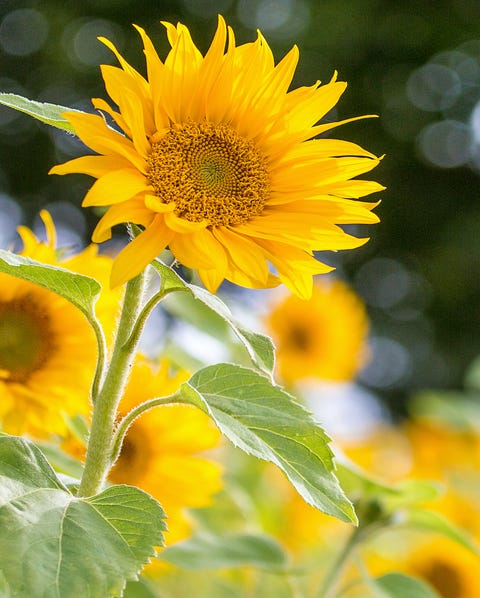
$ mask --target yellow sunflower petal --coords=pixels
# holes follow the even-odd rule
[[[155,130],[159,131],[168,128],[169,124],[168,117],[163,107],[161,100],[164,94],[164,66],[157,53],[150,39],[141,27],[134,25],[142,39],[146,61],[148,79],[150,87],[153,105],[153,118]]]
[[[85,174],[99,178],[115,170],[128,168],[132,165],[128,161],[120,157],[106,156],[83,156],[55,166],[50,169],[49,174],[53,174],[62,175],[72,173],[80,173]]]
[[[210,269],[206,270],[199,268],[198,270],[198,274],[200,278],[207,290],[214,294],[218,289],[221,284],[225,278],[219,270],[215,269]]]
[[[339,224],[349,223],[353,220],[358,223],[369,224],[378,223],[379,217],[372,210],[379,205],[380,202],[371,203],[358,201],[354,202],[335,197],[324,196],[316,201],[298,201],[287,204],[279,205],[275,206],[275,213],[278,214],[284,212],[288,214],[294,214],[302,216],[306,221],[313,217],[318,217],[326,221],[334,221]]]
[[[53,220],[50,214],[47,210],[40,210],[40,217],[45,227],[47,238],[47,245],[54,249],[56,246],[56,230],[54,225]]]
[[[99,37],[98,39],[115,54],[123,70],[135,84],[137,93],[139,93],[145,102],[149,96],[149,85],[142,75],[137,71],[124,59],[111,41],[104,37]],[[110,97],[115,100],[111,95]]]
[[[225,272],[227,265],[227,257],[224,249],[214,236],[209,230],[203,229],[199,231],[191,234],[180,234],[173,237],[170,243],[170,248],[173,254],[178,256],[179,260],[187,266],[195,269],[200,268],[206,270],[214,268],[218,270],[220,277]]]
[[[121,113],[114,110],[111,107],[106,101],[100,98],[92,98],[92,104],[95,109],[104,112],[109,115],[126,134],[130,136],[130,131],[128,126],[126,122]]]
[[[154,216],[150,210],[146,208],[142,199],[132,199],[121,203],[111,206],[96,225],[92,235],[92,240],[96,243],[101,243],[111,238],[111,228],[116,225],[127,222],[141,225],[145,227],[149,226],[153,220]]]
[[[125,137],[119,133],[109,129],[102,117],[90,114],[72,113],[64,113],[63,115],[73,126],[76,134],[81,140],[98,153],[110,156],[117,156],[127,160],[141,172],[145,172],[145,162],[144,158],[136,153],[132,143]]]
[[[148,191],[147,183],[144,176],[134,169],[122,169],[107,173],[101,177],[95,182],[87,193],[83,201],[83,206],[105,206],[122,202],[127,201],[139,193]]]
[[[272,263],[276,267],[280,279],[294,294],[303,299],[309,299],[312,293],[313,283],[312,276],[316,274],[324,274],[332,271],[334,268],[316,260],[312,255],[289,246],[262,240],[257,243],[262,246]]]
[[[343,181],[335,181],[334,183],[325,185],[322,188],[322,193],[326,193],[337,196],[339,198],[343,198],[348,199],[352,198],[356,199],[364,196],[384,190],[385,187],[373,181],[354,179],[355,180]]]
[[[168,89],[168,95],[165,99],[165,110],[174,122],[181,122],[191,117],[190,104],[194,96],[194,91],[197,86],[198,71],[201,63],[202,58],[200,53],[194,44],[187,29],[182,26],[179,31],[171,50],[165,61],[164,76],[166,89]]]
[[[317,189],[322,189],[327,185],[340,181],[344,181],[369,171],[378,165],[381,159],[375,159],[351,157],[341,157],[322,160],[316,163],[300,163],[291,169],[287,169],[283,171],[276,172],[272,182],[273,188],[290,189],[303,185],[306,178],[312,181],[312,186]],[[322,179],[318,180],[318,171],[320,168],[322,172]]]
[[[51,263],[54,259],[54,251],[48,246],[44,244],[40,244],[35,234],[27,226],[18,226],[17,231],[23,243],[23,248],[22,255],[27,255],[33,258],[46,263]]]
[[[268,266],[262,250],[253,242],[249,239],[233,231],[223,227],[218,227],[213,230],[214,237],[228,250],[229,262],[234,264],[236,270],[240,271],[256,285],[261,287],[266,284],[269,274]]]
[[[177,233],[185,234],[186,233],[193,233],[205,229],[209,224],[207,220],[200,221],[200,222],[191,221],[178,217],[173,210],[170,211],[166,211],[164,216],[166,225],[170,228]]]
[[[165,248],[172,239],[173,233],[164,223],[162,215],[157,215],[148,228],[132,241],[118,254],[113,263],[110,283],[112,288],[116,287],[135,277],[149,265]]]
[[[153,212],[166,214],[164,213],[172,212],[175,210],[175,206],[174,202],[166,203],[158,197],[149,193],[147,193],[144,198],[145,207]]]

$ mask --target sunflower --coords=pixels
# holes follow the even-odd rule
[[[368,330],[368,321],[365,308],[359,297],[340,280],[332,280],[316,279],[311,298],[305,301],[296,296],[288,295],[274,305],[266,320],[267,329],[277,345],[278,371],[283,380],[290,383],[309,377],[315,377],[331,381],[346,381],[352,379],[365,362],[366,356],[366,342]]]
[[[429,584],[441,598],[478,598],[480,594],[480,579],[478,575],[479,558],[464,548],[445,538],[437,537],[433,540],[418,543],[418,536],[413,549],[404,553],[397,554],[395,558],[391,560],[385,557],[385,552],[377,556],[371,555],[368,561],[369,568],[375,575],[395,570],[421,579]]]
[[[89,395],[97,357],[97,346],[94,334],[84,315],[70,303],[58,295],[34,284],[2,273],[0,280],[0,422],[4,431],[14,434],[28,433],[38,438],[65,431],[65,415],[89,414]],[[97,255],[97,247],[92,245],[76,255],[63,259],[58,256],[55,247],[55,228],[48,212],[43,211],[41,215],[47,231],[47,243],[40,242],[28,228],[20,226],[18,230],[24,245],[21,255],[49,264],[57,265],[76,272],[88,274],[103,283],[108,283],[112,262],[111,258]],[[106,289],[97,304],[97,313],[109,336],[113,332],[116,311],[113,306],[118,303],[120,292]]]
[[[197,409],[186,405],[171,405],[154,408],[138,418],[129,429],[119,457],[109,475],[109,480],[114,483],[135,485],[148,492],[160,501],[167,514],[169,530],[167,540],[171,543],[189,535],[190,523],[184,509],[203,507],[211,503],[212,497],[221,487],[221,469],[218,464],[198,454],[218,446],[220,434],[209,418]],[[171,376],[167,362],[162,362],[156,367],[145,358],[139,355],[132,370],[131,377],[120,405],[120,414],[124,415],[138,404],[148,399],[173,393],[188,376],[181,372]]]
[[[110,40],[99,38],[117,57],[121,68],[107,65],[101,67],[106,89],[116,108],[101,99],[93,99],[93,106],[107,115],[112,126],[100,114],[64,113],[81,140],[99,155],[82,156],[50,170],[53,174],[83,173],[98,178],[84,198],[83,206],[109,206],[91,237],[97,243],[109,239],[113,225],[132,221],[144,230],[119,253],[113,266],[111,282],[114,287],[134,277],[167,246],[179,262],[197,271],[206,287],[214,293],[224,279],[249,288],[266,288],[283,283],[302,298],[311,295],[312,275],[333,269],[315,259],[313,251],[357,248],[368,240],[352,237],[337,225],[379,221],[371,211],[376,204],[354,200],[384,188],[376,182],[353,178],[374,169],[380,159],[354,143],[316,136],[354,119],[316,124],[334,107],[347,85],[334,77],[326,84],[288,90],[300,55],[296,46],[275,66],[271,50],[260,32],[256,41],[237,46],[231,29],[220,16],[217,31],[205,56],[197,50],[185,25],[164,23],[171,49],[163,63],[143,28],[136,27],[143,41],[148,76],[147,80],[124,60]]]

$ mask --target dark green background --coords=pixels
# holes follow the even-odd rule
[[[422,155],[418,141],[424,126],[444,120],[461,121],[469,132],[471,113],[480,96],[480,64],[476,54],[479,43],[464,44],[480,37],[480,1],[460,0],[388,2],[375,0],[277,1],[244,1],[202,2],[192,0],[147,2],[124,0],[93,2],[86,0],[26,2],[3,0],[0,4],[0,90],[20,93],[32,98],[90,110],[89,97],[106,97],[97,65],[79,61],[72,50],[78,31],[83,27],[83,43],[97,44],[93,32],[109,33],[128,60],[143,72],[141,45],[131,22],[145,27],[162,54],[167,48],[160,19],[187,23],[202,52],[206,49],[216,26],[215,12],[222,12],[235,31],[238,42],[254,40],[256,14],[278,59],[296,42],[302,55],[294,84],[312,84],[317,78],[327,82],[335,69],[349,85],[332,119],[375,113],[381,118],[351,123],[334,132],[339,137],[356,141],[376,153],[387,155],[374,173],[375,178],[387,186],[377,211],[383,222],[359,233],[373,236],[363,249],[327,258],[356,287],[369,304],[373,337],[380,339],[373,365],[361,379],[400,413],[406,396],[420,387],[459,387],[466,364],[480,352],[478,328],[480,323],[480,210],[478,173],[470,162],[450,168],[437,167]],[[31,226],[39,209],[54,202],[66,201],[78,206],[91,180],[81,176],[51,177],[46,174],[51,166],[81,151],[72,139],[2,107],[0,114],[0,192],[17,201],[23,207],[23,221]],[[435,59],[437,53],[446,51],[455,71],[459,48],[471,69],[456,92],[457,100],[444,108],[424,110],[414,105],[407,95],[407,83],[412,72]],[[7,50],[29,32],[11,26],[32,14],[11,12],[31,8],[43,16],[43,41],[33,53],[15,55]],[[93,212],[84,210],[76,226],[85,239],[97,219]],[[113,61],[108,52],[98,49],[100,61]]]

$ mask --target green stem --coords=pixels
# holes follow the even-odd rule
[[[146,279],[146,275],[144,271],[141,274],[127,283],[122,310],[111,360],[93,410],[92,422],[87,449],[85,467],[78,491],[78,496],[90,496],[96,494],[102,489],[111,465],[111,454],[113,434],[118,404],[122,396],[135,355],[136,344],[127,342],[130,338],[136,321],[142,307]]]
[[[152,311],[161,300],[168,294],[177,290],[177,289],[168,289],[166,290],[161,290],[156,293],[146,302],[138,316],[138,317],[132,328],[130,336],[127,342],[136,346],[140,337],[147,320]]]
[[[128,430],[135,420],[143,413],[155,407],[178,402],[178,393],[176,393],[168,396],[151,399],[140,404],[131,410],[119,423],[115,431],[112,442],[111,460],[112,464],[116,461],[120,454],[123,441]]]
[[[317,594],[317,598],[330,598],[334,596],[333,592],[335,591],[338,582],[348,559],[357,545],[363,531],[360,527],[356,527],[348,538],[343,548],[328,571]]]
[[[96,318],[90,320],[96,336],[98,352],[98,356],[96,368],[91,390],[92,403],[95,403],[101,386],[106,366],[106,342],[103,330]]]

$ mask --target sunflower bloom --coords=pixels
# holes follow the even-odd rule
[[[220,465],[198,454],[216,447],[220,439],[220,433],[207,416],[194,407],[183,405],[171,405],[154,408],[138,418],[129,429],[119,457],[109,475],[109,480],[114,483],[135,485],[145,490],[160,501],[168,516],[168,530],[167,541],[171,543],[189,535],[190,525],[184,509],[202,507],[211,503],[213,495],[221,489],[221,470]],[[120,406],[120,414],[124,415],[138,404],[148,399],[173,393],[189,376],[183,373],[169,376],[168,364],[162,363],[156,368],[145,358],[138,356]]]
[[[368,568],[375,575],[393,571],[405,573],[421,579],[429,584],[440,598],[477,598],[480,594],[480,580],[478,574],[478,557],[462,547],[445,538],[435,537],[436,539],[420,543],[417,537],[414,545],[410,551],[402,551],[388,558],[383,554],[372,554],[368,559]]]
[[[214,293],[224,279],[249,288],[266,288],[283,283],[299,296],[307,298],[311,293],[313,275],[333,270],[315,259],[313,251],[351,249],[367,241],[347,235],[338,225],[379,221],[371,211],[376,204],[354,200],[384,188],[375,182],[353,178],[374,169],[380,159],[354,143],[316,136],[350,120],[316,124],[334,107],[347,85],[334,78],[327,84],[289,90],[299,56],[296,46],[275,66],[271,50],[260,32],[255,42],[236,46],[233,32],[220,16],[217,31],[205,56],[197,50],[185,25],[164,23],[171,49],[163,63],[144,30],[136,27],[143,41],[148,76],[147,80],[124,60],[110,40],[99,39],[116,54],[121,67],[101,66],[105,87],[116,108],[101,99],[93,99],[93,106],[107,114],[116,127],[111,129],[101,115],[65,113],[80,139],[99,155],[82,156],[50,170],[53,174],[83,173],[98,178],[84,198],[83,206],[109,206],[92,235],[95,243],[109,239],[113,225],[130,222],[140,225],[144,231],[121,251],[113,265],[111,283],[114,287],[134,277],[167,246],[178,261],[197,272],[207,288]]]
[[[0,425],[4,431],[13,434],[28,434],[38,437],[64,433],[66,429],[64,415],[86,414],[90,411],[89,394],[97,356],[97,346],[94,334],[84,315],[68,301],[56,294],[34,284],[2,273],[0,280]],[[49,213],[44,211],[41,215],[47,231],[47,243],[40,242],[28,228],[20,226],[18,230],[24,245],[21,255],[52,265],[57,265],[75,272],[87,274],[104,283],[108,283],[112,262],[111,258],[97,255],[97,247],[92,245],[76,255],[63,260],[57,256],[55,248],[55,229]],[[116,308],[121,293],[107,289],[97,303],[97,314],[108,335],[112,333],[115,324]]]
[[[340,280],[333,280],[316,279],[311,298],[305,301],[293,295],[287,296],[273,307],[266,320],[266,325],[277,346],[278,370],[282,379],[289,383],[310,377],[315,377],[330,381],[347,381],[352,379],[366,361],[366,343],[368,331],[368,320],[365,308],[359,297]]]

